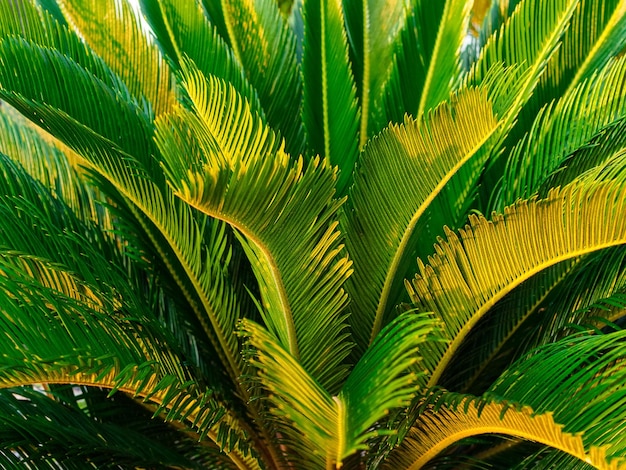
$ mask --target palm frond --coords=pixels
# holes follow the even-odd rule
[[[593,470],[597,468],[593,465],[583,461],[569,454],[556,450],[548,448],[544,448],[539,451],[525,458],[517,465],[512,470],[523,470],[528,468],[532,468],[538,470],[547,470],[557,468],[561,468],[571,470]]]
[[[386,126],[388,122],[401,123],[405,114],[420,117],[447,99],[456,84],[460,70],[460,55],[462,43],[467,34],[470,11],[468,2],[453,0],[434,2],[419,0],[412,0],[410,4],[396,47],[392,71],[385,85],[379,114],[376,120],[378,128]]]
[[[235,55],[245,70],[248,79],[257,91],[269,125],[284,138],[287,151],[294,156],[304,152],[305,138],[301,120],[293,118],[301,113],[302,79],[296,56],[296,40],[292,31],[283,19],[275,0],[232,0],[223,3],[223,12],[230,39]]]
[[[551,187],[564,186],[588,172],[593,172],[594,168],[606,166],[622,160],[626,145],[626,117],[619,118],[600,130],[586,142],[560,161],[559,167],[543,180],[538,190],[539,195],[545,194]]]
[[[160,49],[164,57],[173,68],[176,68],[178,55],[178,51],[173,42],[169,28],[164,19],[162,8],[160,2],[156,2],[151,0],[137,0],[137,4],[139,8],[139,14],[141,18],[149,27],[149,37]],[[200,3],[198,6],[201,8]]]
[[[61,24],[67,25],[67,22],[56,0],[36,0],[36,2],[42,9],[48,13],[57,21]]]
[[[2,244],[3,262],[20,263],[42,282],[50,287],[55,286],[71,297],[79,295],[100,304],[89,288],[81,280],[80,275],[90,277],[94,271],[93,266],[67,264],[77,259],[64,253],[83,249],[81,244],[86,243],[97,248],[93,260],[104,258],[101,265],[110,264],[123,270],[124,279],[119,283],[122,291],[130,284],[140,289],[150,304],[148,308],[167,325],[181,345],[186,344],[184,352],[198,367],[205,367],[198,351],[205,348],[203,336],[192,337],[192,331],[202,331],[199,327],[190,323],[194,319],[180,313],[187,309],[182,299],[176,297],[178,314],[173,316],[174,307],[162,296],[166,282],[145,283],[146,277],[156,276],[163,281],[168,281],[168,274],[139,224],[134,222],[123,198],[112,201],[111,196],[117,193],[102,181],[94,182],[94,175],[79,167],[84,160],[58,141],[37,128],[4,103],[0,117],[0,151],[6,151],[17,167],[1,156],[3,180],[1,185],[12,215],[16,207],[25,207],[21,200],[14,204],[10,194],[16,194],[39,206],[38,199],[48,208],[40,211],[53,216],[52,227],[82,234],[85,239],[65,238],[60,230],[54,237],[52,243],[47,243],[45,237],[28,244],[30,219],[34,225],[42,226],[40,221],[26,218],[17,226],[5,217]],[[37,184],[25,175],[24,171],[43,186],[35,191]],[[101,276],[101,281],[112,282],[110,276]],[[46,195],[44,188],[50,189],[51,195]],[[118,297],[111,293],[111,300]],[[66,211],[68,215],[60,217]]]
[[[211,216],[228,222],[242,234],[241,240],[257,274],[263,301],[263,317],[270,330],[290,353],[300,358],[304,368],[324,386],[335,389],[343,376],[340,365],[350,347],[345,341],[344,322],[346,296],[341,286],[350,273],[350,264],[342,252],[334,219],[341,202],[333,198],[335,173],[326,160],[316,158],[305,166],[302,156],[293,162],[279,145],[273,132],[263,125],[259,117],[251,114],[247,105],[231,86],[214,77],[205,78],[199,71],[191,69],[186,73],[183,85],[192,103],[195,114],[182,108],[174,115],[157,123],[157,141],[166,160],[166,170],[178,194],[183,200]],[[223,126],[224,119],[237,122],[237,126]],[[285,237],[294,242],[285,247]]]
[[[519,104],[523,105],[529,98],[549,60],[555,52],[571,21],[572,16],[579,4],[579,0],[559,0],[542,9],[543,15],[539,18],[533,14],[538,8],[538,0],[526,0],[518,4],[514,12],[506,21],[489,39],[481,51],[481,54],[474,67],[478,77],[496,63],[501,62],[508,64],[521,64],[529,70],[526,79],[519,83]],[[525,41],[518,41],[522,36]]]
[[[187,421],[202,437],[206,436],[225,450],[237,449],[241,440],[242,449],[234,451],[246,453],[247,434],[239,429],[238,419],[231,415],[225,415],[224,405],[212,391],[192,380],[184,365],[185,361],[171,348],[175,343],[156,321],[142,315],[140,310],[132,310],[132,304],[126,302],[116,311],[100,312],[53,289],[46,288],[27,274],[16,269],[9,273],[4,265],[5,276],[0,277],[0,291],[1,303],[0,320],[2,331],[9,333],[10,340],[4,342],[1,353],[0,388],[14,387],[42,383],[57,383],[96,386],[129,393],[135,397],[149,401],[157,406],[155,413],[163,413],[166,420]],[[221,427],[229,428],[230,432],[217,431]]]
[[[520,123],[519,130],[524,131],[533,120],[540,109],[557,97],[570,94],[577,86],[600,70],[612,59],[618,56],[622,51],[623,38],[626,32],[626,10],[621,0],[614,0],[600,3],[582,0],[574,11],[558,47],[546,61],[544,69],[532,95],[525,104],[519,119]],[[487,37],[509,20],[520,3],[519,9],[525,9],[523,2],[508,2],[494,2],[492,13],[483,27],[481,46],[488,42]],[[518,44],[518,51],[512,51],[510,60],[518,60],[520,40],[516,40],[512,45]],[[522,43],[526,44],[533,34]],[[510,58],[503,56],[503,61]]]
[[[407,406],[415,392],[418,374],[408,373],[411,366],[420,360],[413,353],[423,342],[437,340],[433,333],[437,328],[429,315],[406,314],[399,317],[381,332],[372,346],[357,364],[338,395],[333,396],[302,368],[294,358],[263,328],[250,322],[244,322],[244,332],[252,349],[249,353],[251,363],[259,370],[256,379],[267,393],[267,399],[271,404],[270,412],[278,417],[283,423],[286,418],[288,424],[281,425],[280,432],[284,437],[284,444],[293,450],[301,460],[297,464],[318,468],[331,466],[341,467],[348,456],[365,449],[380,432],[374,425],[392,409]]]
[[[537,413],[552,413],[556,422],[562,423],[564,432],[581,434],[586,447],[594,446],[603,447],[609,457],[623,457],[626,447],[622,429],[624,425],[623,415],[626,401],[622,385],[624,371],[623,364],[625,331],[621,330],[606,334],[584,334],[568,337],[537,349],[518,361],[505,372],[485,395],[489,397],[496,397],[529,406]],[[569,398],[574,395],[585,406],[575,407],[569,406]],[[623,464],[620,458],[615,458],[613,464]]]
[[[127,88],[121,82],[119,78],[102,59],[87,46],[77,33],[68,29],[68,25],[60,21],[46,10],[42,11],[31,0],[15,0],[10,3],[4,2],[0,4],[0,39],[19,38],[30,44],[34,44],[58,51],[88,71],[96,77],[115,89],[122,89]],[[58,83],[59,87],[66,84]],[[127,89],[124,93],[131,94]]]
[[[44,136],[40,129],[33,125],[17,112],[9,109],[9,105],[4,102],[0,116],[0,152],[7,156],[24,168],[28,174],[48,188],[61,200],[70,207],[83,221],[91,220],[98,223],[104,231],[112,230],[111,214],[104,207],[105,198],[95,187],[84,181],[84,171],[78,167],[82,158],[74,156],[71,151],[58,142],[54,142],[53,138]]]
[[[571,276],[578,271],[584,272],[585,267],[584,258],[560,263],[547,269],[527,280],[500,301],[480,320],[462,343],[446,371],[441,375],[440,384],[448,389],[461,391],[465,393],[482,394],[513,360],[526,350],[520,343],[528,345],[528,325],[538,318],[553,318],[566,323],[571,318],[558,302],[558,298],[569,299],[575,296],[576,289],[570,290]],[[600,253],[601,258],[609,259],[614,251],[610,249]],[[556,328],[549,328],[552,332]]]
[[[339,179],[336,185],[339,194],[345,194],[352,180],[352,175],[359,150],[359,128],[360,110],[356,100],[356,87],[350,66],[347,37],[341,0],[305,0],[303,6],[304,38],[302,64],[302,74],[308,78],[304,83],[302,116],[307,136],[308,149],[311,153],[323,156],[340,169]]]
[[[90,48],[94,50],[124,82],[138,100],[145,98],[157,116],[171,108],[175,101],[171,71],[156,45],[149,41],[130,5],[126,0],[57,0],[66,19],[88,43]]]
[[[468,89],[452,97],[452,102],[439,107],[426,117],[419,120],[407,118],[402,126],[393,125],[371,141],[363,153],[342,224],[348,249],[355,266],[355,275],[348,283],[354,316],[359,319],[354,326],[355,336],[362,347],[371,342],[382,326],[384,318],[398,302],[402,287],[401,276],[405,275],[419,245],[426,249],[428,245],[423,233],[427,224],[435,224],[431,219],[456,220],[462,210],[453,206],[467,197],[468,189],[476,180],[491,149],[486,143],[496,134],[500,124],[495,117],[485,89]],[[389,186],[395,188],[393,192],[388,191]],[[432,217],[431,212],[441,214]]]
[[[513,203],[519,198],[527,198],[539,190],[559,168],[567,162],[571,181],[575,175],[570,171],[575,162],[570,155],[573,151],[592,143],[594,136],[616,120],[624,117],[626,112],[626,92],[622,85],[626,76],[626,60],[622,58],[613,62],[558,101],[544,108],[537,116],[528,135],[512,149],[502,181],[502,189],[494,206],[498,209]],[[608,142],[613,147],[620,141],[615,139]]]
[[[221,37],[231,46],[228,29],[226,22],[223,2],[210,0],[200,0],[205,12],[209,19],[212,25],[214,25]]]
[[[470,217],[470,225],[460,232],[460,237],[448,230],[448,239],[436,246],[436,254],[429,258],[429,266],[419,261],[420,273],[408,287],[413,300],[428,311],[432,310],[442,317],[449,342],[442,350],[434,351],[432,356],[427,357],[432,371],[429,386],[437,384],[450,359],[479,320],[499,301],[532,276],[558,263],[574,259],[580,256],[623,244],[626,232],[619,216],[624,209],[624,199],[621,195],[622,179],[583,184],[576,182],[562,189],[555,189],[543,200],[522,201],[506,209],[504,215],[495,215],[492,222],[474,215]]]
[[[551,342],[580,330],[592,330],[604,327],[619,320],[623,314],[624,300],[623,296],[626,289],[626,254],[623,247],[616,247],[586,258],[579,262],[576,270],[568,275],[561,286],[553,292],[539,305],[536,313],[532,312],[531,322],[519,334],[524,340],[519,342],[517,357],[530,350]]]
[[[192,60],[205,75],[214,75],[232,84],[242,96],[246,98],[255,112],[264,117],[265,115],[256,92],[246,77],[244,69],[224,40],[207,18],[201,5],[197,3],[177,0],[163,0],[157,4],[149,2],[151,8],[159,11],[152,12],[150,24],[159,31],[157,21],[163,24],[163,31],[159,35],[159,41],[172,43],[173,55],[169,57],[179,65],[186,60]]]
[[[114,142],[120,147],[141,161],[144,170],[157,180],[159,174],[153,157],[154,145],[151,140],[150,117],[137,101],[133,99],[125,85],[109,70],[107,81],[58,51],[17,38],[8,38],[0,42],[0,49],[2,53],[2,73],[0,77],[0,92],[5,100],[11,104],[37,124],[58,137],[52,128],[47,127],[51,122],[42,122],[32,107],[24,102],[24,98],[32,97],[36,100],[45,102],[45,106],[61,110],[67,117],[71,117],[109,141],[109,145]],[[58,87],[52,88],[45,85],[51,82],[58,82]]]
[[[520,357],[535,348],[581,330],[593,330],[610,326],[624,316],[624,292],[626,279],[624,247],[619,246],[566,263],[562,263],[546,270],[527,281],[497,304],[475,327],[461,347],[441,379],[441,384],[450,389],[461,390],[475,394],[484,392],[502,372],[507,367]]]
[[[382,127],[377,127],[370,119],[376,112],[375,107],[380,105],[384,85],[391,73],[394,55],[394,47],[404,21],[406,13],[406,2],[402,0],[385,1],[379,0],[344,1],[343,5],[347,35],[350,45],[350,55],[353,73],[357,87],[357,97],[359,101],[361,110],[360,138],[359,149],[363,147],[370,136],[379,132]]]
[[[93,468],[110,468],[116,465],[128,468],[163,465],[193,469],[200,469],[200,465],[163,441],[136,431],[130,426],[94,420],[85,413],[40,391],[25,387],[18,389],[0,389],[0,415],[3,425],[0,437],[5,449],[19,455],[26,462],[33,462],[36,458],[38,468],[42,467],[45,461],[61,464],[65,468],[70,464],[89,466]],[[127,414],[127,419],[132,423],[137,417]],[[150,421],[150,415],[143,416],[143,421]],[[175,434],[170,430],[170,438],[176,439]],[[167,432],[167,426],[162,426],[161,432]],[[224,468],[232,468],[226,460]],[[185,435],[181,434],[178,438],[183,439]],[[0,466],[4,465],[1,456]]]
[[[234,329],[235,323],[240,314],[238,305],[221,267],[222,256],[228,251],[224,243],[224,230],[207,231],[207,220],[198,219],[187,205],[175,198],[166,185],[158,162],[154,157],[158,152],[152,140],[152,124],[129,96],[125,94],[123,84],[117,83],[121,88],[116,92],[69,59],[58,54],[23,42],[6,40],[0,46],[4,45],[18,56],[12,60],[5,59],[11,67],[22,67],[28,71],[26,76],[16,76],[9,73],[10,67],[2,69],[7,73],[0,78],[0,94],[34,122],[42,126],[82,156],[146,217],[150,225],[145,226],[163,261],[189,301],[234,382],[240,375],[240,360]],[[75,74],[83,80],[71,82],[72,91],[68,89],[56,92],[44,85],[53,76],[69,77]],[[212,233],[214,238],[210,251],[204,243],[204,236]],[[170,249],[175,255],[175,261],[169,260]],[[118,117],[108,119],[110,113]],[[23,94],[36,100],[25,98]]]
[[[612,0],[599,3],[587,0],[583,0],[573,16],[570,26],[564,35],[562,44],[551,60],[542,79],[537,95],[546,103],[551,97],[563,95],[594,75],[594,71],[600,70],[612,59],[620,55],[624,51],[623,40],[626,35],[626,4],[621,0]],[[585,40],[581,41],[582,36]]]
[[[477,84],[482,82],[486,72],[497,63],[508,65],[516,64],[520,69],[520,77],[509,91],[517,97],[505,114],[499,115],[505,122],[504,128],[509,140],[513,142],[521,136],[517,135],[530,124],[519,114],[532,96],[549,61],[557,49],[565,32],[570,25],[572,16],[579,4],[579,0],[558,0],[546,5],[541,4],[540,0],[527,0],[518,4],[513,13],[505,22],[489,39],[481,51],[480,56],[466,78],[467,82]],[[501,158],[493,158],[483,178],[483,185],[489,188],[497,188],[505,160]],[[491,195],[483,195],[484,200],[488,200]],[[540,10],[543,13],[539,16],[534,13]]]
[[[411,470],[421,468],[446,448],[469,436],[488,434],[504,434],[534,441],[559,450],[591,464],[596,468],[616,470],[621,466],[621,460],[608,458],[606,449],[596,446],[586,446],[580,435],[565,430],[559,422],[549,412],[539,413],[529,407],[516,409],[508,405],[491,401],[477,402],[470,397],[453,405],[439,404],[435,407],[424,411],[401,445],[391,455],[385,468],[394,469],[402,468]]]

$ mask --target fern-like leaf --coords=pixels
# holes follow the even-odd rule
[[[193,105],[193,112],[180,108],[176,115],[157,123],[159,145],[166,160],[166,168],[172,184],[183,200],[211,216],[228,222],[242,234],[241,239],[253,264],[261,289],[264,321],[286,350],[301,360],[304,368],[324,386],[335,388],[344,376],[341,363],[350,347],[345,341],[344,322],[346,299],[342,286],[350,272],[350,263],[342,253],[335,217],[341,201],[334,199],[335,170],[324,160],[317,158],[305,165],[302,157],[293,161],[284,151],[272,131],[265,127],[259,117],[251,114],[247,103],[228,85],[214,77],[205,78],[198,70],[191,69],[186,73],[183,85]],[[285,237],[294,241],[287,247],[284,243]],[[225,119],[237,125],[224,126]]]

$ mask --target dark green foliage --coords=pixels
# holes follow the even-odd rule
[[[2,468],[216,469],[623,468],[626,464],[626,395],[623,389],[626,300],[626,58],[626,9],[622,0],[496,0],[476,7],[464,0],[139,0],[7,0],[0,2],[0,462]]]

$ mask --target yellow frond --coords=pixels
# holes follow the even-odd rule
[[[544,200],[533,199],[520,202],[506,209],[504,214],[494,215],[491,221],[482,216],[471,215],[470,222],[458,235],[447,229],[447,239],[436,246],[436,254],[430,257],[428,266],[419,261],[420,272],[407,287],[413,301],[421,306],[423,310],[436,312],[444,323],[449,343],[443,354],[435,353],[431,363],[432,375],[429,381],[430,386],[436,385],[443,372],[463,341],[481,318],[498,302],[531,277],[550,267],[606,248],[626,244],[626,197],[623,180],[586,183],[575,182],[562,189],[553,189]]]
[[[145,97],[150,103],[156,115],[168,111],[176,101],[171,71],[155,43],[150,41],[128,3],[111,0],[64,0],[60,3],[67,18],[80,35],[86,39],[90,47],[106,61],[109,66],[126,84],[136,97]]]
[[[614,459],[607,461],[605,450],[597,447],[585,448],[581,436],[563,432],[562,425],[555,423],[551,413],[537,415],[528,407],[518,410],[502,404],[491,403],[479,407],[472,401],[459,405],[455,410],[448,408],[441,408],[435,412],[431,410],[423,414],[416,425],[412,428],[400,447],[393,453],[386,468],[416,470],[421,468],[444,449],[467,437],[485,434],[500,434],[540,443],[574,456],[600,469],[607,470],[616,470],[625,468],[626,462],[622,459]]]

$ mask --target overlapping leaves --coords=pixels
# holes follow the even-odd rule
[[[325,159],[316,158],[306,164],[302,157],[292,159],[283,149],[273,132],[265,126],[259,117],[251,113],[248,105],[231,86],[214,77],[205,77],[190,65],[183,84],[194,110],[179,108],[175,114],[158,122],[158,143],[166,161],[166,170],[179,196],[188,203],[213,217],[224,220],[237,229],[247,254],[251,260],[261,288],[263,320],[285,349],[301,361],[302,366],[323,385],[334,389],[344,376],[341,364],[349,349],[344,328],[346,297],[342,287],[350,272],[350,263],[342,252],[335,217],[341,201],[334,199],[336,172]],[[286,246],[284,239],[292,240]]]

